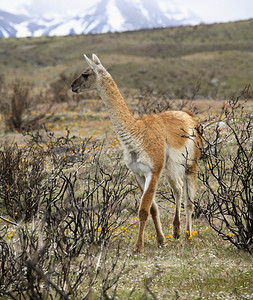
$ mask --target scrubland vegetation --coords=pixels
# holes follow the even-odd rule
[[[242,22],[100,35],[14,39],[1,40],[0,118],[0,297],[4,299],[253,299],[253,201],[252,92],[253,64],[252,55],[253,39],[252,32],[253,21]],[[82,52],[98,54],[122,90],[128,104],[135,116],[171,109],[189,108],[194,112],[203,129],[204,146],[199,164],[198,189],[194,205],[193,230],[189,239],[184,238],[184,209],[182,205],[182,235],[179,240],[172,239],[172,224],[175,202],[167,184],[163,179],[159,183],[157,195],[166,242],[164,248],[157,248],[155,233],[152,222],[148,223],[143,254],[134,254],[133,249],[138,230],[137,210],[141,196],[133,179],[122,160],[122,151],[105,108],[95,92],[88,92],[81,95],[72,95],[70,91],[71,80],[85,67]]]

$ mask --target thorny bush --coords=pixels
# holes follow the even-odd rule
[[[101,162],[110,159],[103,145],[89,139],[82,141],[70,136],[69,131],[65,137],[57,138],[46,132],[27,135],[27,145],[20,149],[17,145],[3,147],[1,151],[1,166],[0,183],[1,189],[0,200],[2,215],[0,221],[1,228],[0,233],[0,295],[12,298],[27,299],[72,299],[81,295],[84,300],[94,293],[101,298],[108,298],[110,293],[116,294],[117,282],[125,270],[126,260],[119,266],[119,249],[112,259],[108,255],[111,243],[115,244],[114,237],[119,234],[117,230],[133,212],[129,201],[136,187],[130,180],[125,180],[128,173],[127,169],[118,165],[121,157],[115,156],[110,158],[114,163],[107,166]],[[94,290],[98,280],[101,280],[101,290]],[[103,276],[98,277],[102,268],[104,271]]]
[[[41,126],[41,121],[45,118],[48,111],[48,107],[39,113],[33,114],[34,113],[39,102],[39,98],[34,95],[32,97],[32,83],[17,79],[10,84],[9,85],[5,84],[3,78],[1,86],[1,78],[0,80],[0,109],[7,129],[9,130],[28,131],[37,128]]]
[[[223,109],[220,114],[215,116],[209,115],[204,122],[204,147],[202,154],[204,162],[199,171],[199,179],[204,188],[204,191],[195,203],[195,211],[204,215],[209,222],[210,226],[226,240],[228,240],[238,248],[253,253],[253,157],[252,120],[253,118],[252,111],[248,110],[247,103],[244,97],[248,90],[247,87],[242,93],[224,105]]]
[[[19,148],[16,143],[12,145],[5,145],[0,152],[0,205],[1,211],[5,211],[6,214],[16,221],[18,220],[29,221],[37,212],[40,205],[39,201],[46,189],[45,180],[46,175],[44,162],[46,158],[44,151],[42,149],[35,147],[31,147]]]

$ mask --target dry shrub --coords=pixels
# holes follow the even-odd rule
[[[0,91],[0,106],[1,112],[3,116],[6,128],[10,130],[19,130],[17,131],[25,130],[25,131],[37,128],[40,126],[40,122],[45,118],[48,108],[43,112],[36,114],[32,114],[36,109],[38,102],[36,101],[36,97],[32,96],[32,87],[31,83],[22,80],[16,79],[10,86],[4,85]]]
[[[109,165],[102,163],[109,158],[102,144],[90,140],[78,141],[68,133],[65,137],[56,138],[53,134],[41,131],[27,135],[28,141],[25,147],[21,149],[16,145],[3,148],[1,152],[0,197],[1,210],[4,216],[0,216],[0,254],[0,295],[4,297],[23,299],[70,299],[76,298],[89,299],[93,294],[95,298],[109,298],[109,295],[116,295],[117,282],[125,270],[127,255],[123,265],[120,257],[122,242],[119,236],[113,243],[113,239],[118,235],[117,229],[122,226],[132,213],[128,199],[136,188],[127,178],[128,173],[127,168],[119,166],[120,157],[110,157],[113,162]],[[111,251],[115,252],[113,256],[109,255]]]
[[[142,90],[141,90],[139,94],[134,97],[137,101],[135,105],[134,109],[137,114],[141,116],[146,114],[150,114],[159,113],[168,110],[181,110],[186,108],[189,109],[194,112],[195,108],[192,101],[194,98],[194,96],[190,99],[183,100],[177,101],[172,100],[169,93],[167,92],[160,92],[162,93],[155,92],[151,89],[147,88]]]
[[[73,81],[74,75],[68,75],[64,73],[61,73],[58,79],[50,84],[50,89],[49,87],[48,93],[53,99],[53,101],[58,102],[67,102],[71,99],[70,90],[71,82]]]
[[[253,168],[252,111],[247,110],[247,103],[244,97],[248,90],[247,87],[242,93],[230,101],[217,116],[209,116],[204,124],[204,148],[202,153],[204,164],[200,169],[199,174],[199,179],[205,189],[198,200],[195,204],[195,208],[197,212],[203,214],[207,219],[211,227],[225,239],[229,241],[238,248],[253,253]]]
[[[45,154],[41,148],[31,147],[19,148],[16,144],[4,146],[3,150],[0,153],[0,199],[1,199],[0,203],[1,211],[5,211],[11,218],[16,220],[21,219],[25,221],[31,220],[32,216],[37,213],[40,202],[38,200],[44,192],[46,187],[43,184],[43,180],[46,176],[45,169]]]

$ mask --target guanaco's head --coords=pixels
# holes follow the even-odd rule
[[[101,63],[98,57],[94,54],[92,56],[92,60],[90,60],[84,53],[84,56],[87,62],[89,67],[84,70],[80,75],[79,77],[74,80],[71,86],[73,92],[78,93],[85,91],[85,90],[96,89],[99,78],[106,72],[107,72]]]

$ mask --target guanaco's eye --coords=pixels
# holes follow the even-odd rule
[[[90,74],[82,73],[82,77],[86,80],[88,79],[89,75]]]

